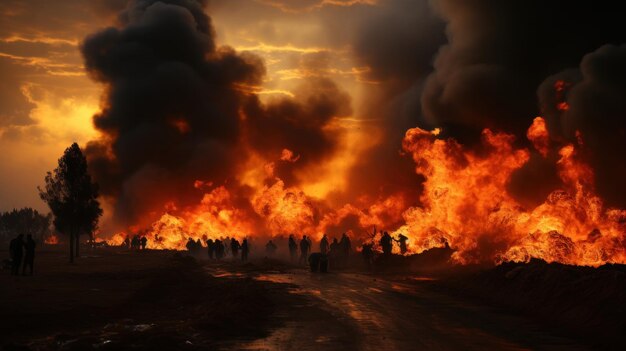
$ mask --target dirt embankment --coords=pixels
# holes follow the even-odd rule
[[[483,269],[473,273],[466,273],[447,278],[435,286],[450,293],[477,298],[488,304],[503,307],[528,316],[568,335],[574,335],[590,344],[602,349],[621,350],[626,349],[626,271],[625,265],[606,265],[599,268],[571,266],[554,263],[550,264],[539,260],[534,260],[529,263],[506,263],[490,269]]]
[[[110,250],[88,253],[74,265],[68,265],[62,252],[38,252],[35,276],[14,278],[3,270],[0,292],[0,307],[3,312],[0,328],[0,346],[5,350],[150,350],[159,349],[184,350],[206,349],[232,338],[253,338],[266,335],[268,327],[268,320],[274,308],[262,285],[250,279],[235,280],[211,278],[194,259],[170,252],[120,252]]]

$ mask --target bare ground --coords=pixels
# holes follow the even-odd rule
[[[214,262],[199,261],[179,253],[163,251],[132,252],[109,249],[88,252],[73,265],[68,264],[65,253],[60,251],[39,252],[36,261],[36,275],[32,277],[12,277],[4,270],[0,276],[0,346],[5,350],[274,350],[528,350],[585,350],[602,345],[545,321],[540,314],[521,313],[518,309],[525,307],[522,299],[510,299],[512,306],[504,306],[492,297],[525,295],[516,291],[509,273],[504,284],[497,280],[509,271],[488,270],[484,273],[464,273],[452,276],[440,274],[426,276],[424,272],[365,272],[358,270],[317,274],[277,260],[257,259],[245,264],[238,261]]]

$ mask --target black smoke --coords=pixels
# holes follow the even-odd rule
[[[575,69],[586,55],[607,44],[617,45],[626,42],[626,26],[619,3],[610,1],[588,2],[524,0],[436,0],[424,3],[427,8],[418,13],[406,11],[405,17],[413,16],[409,25],[405,25],[401,16],[386,27],[374,21],[366,25],[356,50],[358,57],[372,69],[370,76],[378,79],[383,88],[378,94],[381,112],[387,122],[386,131],[401,130],[407,121],[423,128],[441,127],[443,137],[452,137],[467,145],[479,145],[482,128],[514,133],[520,146],[530,146],[524,134],[535,116],[546,113],[550,130],[554,137],[553,146],[557,147],[572,141],[572,129],[579,128],[585,134],[594,157],[592,164],[598,173],[597,185],[603,196],[625,198],[618,178],[624,167],[616,161],[623,155],[621,140],[622,120],[620,91],[615,82],[608,83],[606,75],[599,78],[597,71],[584,78],[595,82],[575,86],[569,94],[571,109],[562,117],[556,107],[547,105],[556,75],[565,76],[571,83],[580,80],[580,71]],[[554,151],[547,160],[535,154],[527,165],[514,175],[508,190],[529,205],[543,200],[547,194],[560,185],[554,164],[559,155]],[[381,6],[391,6],[400,11],[418,7],[420,2],[389,2],[382,2]],[[614,80],[621,79],[618,65],[607,59],[606,65],[616,71]],[[397,134],[387,142],[398,146],[402,136]],[[608,114],[595,127],[590,121],[600,119],[600,111]],[[593,113],[592,102],[606,104]],[[398,39],[398,50],[393,50],[394,39]],[[610,188],[619,190],[612,196],[608,193]],[[386,143],[372,153],[389,147]],[[569,133],[560,130],[563,123]],[[583,111],[583,88],[586,102]],[[430,33],[427,41],[422,33]],[[423,14],[435,12],[431,17]],[[550,77],[551,83],[544,83]]]
[[[279,99],[265,105],[251,92],[260,87],[265,71],[262,60],[254,55],[236,52],[230,48],[218,45],[210,17],[204,12],[205,0],[135,0],[119,15],[118,26],[104,29],[86,38],[81,48],[87,70],[92,78],[104,84],[106,89],[101,112],[94,116],[95,127],[102,132],[102,137],[89,143],[86,152],[95,177],[102,187],[103,194],[115,200],[115,217],[124,224],[135,224],[152,220],[161,213],[164,205],[169,202],[182,206],[198,203],[203,192],[194,188],[194,181],[199,180],[216,185],[227,184],[237,196],[249,197],[250,189],[237,187],[235,179],[250,153],[261,154],[269,160],[278,159],[285,147],[301,157],[282,172],[288,183],[295,181],[291,172],[321,159],[336,148],[337,134],[326,129],[333,117],[350,113],[350,97],[329,80],[312,81],[295,99]],[[238,197],[233,201],[246,202]]]
[[[609,204],[624,207],[626,203],[626,165],[624,161],[626,157],[626,90],[626,45],[606,45],[583,57],[579,69],[565,71],[546,80],[539,91],[541,100],[545,102],[544,114],[550,122],[552,132],[572,142],[576,140],[576,131],[581,133],[583,144],[581,151],[585,160],[595,171],[597,191]],[[570,86],[564,99],[570,108],[564,111],[552,108],[557,99],[549,87],[554,85],[554,80],[561,80]]]

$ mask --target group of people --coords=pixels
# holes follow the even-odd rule
[[[352,249],[351,239],[343,232],[340,242],[335,237],[331,244],[326,234],[324,234],[319,243],[319,252],[324,258],[328,258],[336,267],[346,263]],[[297,244],[294,234],[290,234],[288,241],[288,245],[292,263],[297,261],[302,264],[310,263],[310,257],[313,245],[311,239],[304,234],[302,238]],[[298,260],[298,247],[300,256]]]
[[[144,236],[134,235],[131,240],[130,236],[126,236],[123,246],[130,248],[132,250],[145,250],[147,246],[148,239]]]
[[[333,238],[331,242],[325,233],[319,241],[319,251],[312,254],[313,248],[313,243],[310,237],[304,235],[298,241],[293,233],[288,238],[289,254],[292,262],[304,265],[311,264],[311,258],[314,254],[316,260],[327,261],[334,267],[347,266],[353,248],[351,240],[347,233],[343,233],[340,239]],[[208,239],[204,237],[209,259],[215,259],[219,260],[229,256],[247,261],[250,251],[250,247],[247,239],[243,239],[241,243],[235,238]],[[400,253],[404,255],[408,250],[407,243],[408,237],[400,233],[397,238],[392,237],[387,231],[380,231],[381,236],[378,242],[382,250],[383,255],[391,255],[394,241],[398,243]],[[375,253],[374,242],[362,244],[361,255],[369,268],[373,262]],[[190,253],[199,254],[205,247],[200,239],[189,238],[186,247]],[[278,249],[277,243],[270,239],[265,246],[266,257],[273,257]]]
[[[218,239],[207,239],[206,242],[209,259],[215,259],[219,260],[225,257],[228,252],[228,250],[234,259],[240,257],[242,261],[247,261],[250,249],[249,247],[248,240],[244,238],[241,243],[235,238],[227,238],[222,240]],[[196,244],[201,246],[200,239],[198,239]],[[190,238],[190,243],[194,240]]]
[[[408,250],[407,244],[408,238],[402,234],[398,234],[398,239],[393,238],[388,232],[384,231],[379,242],[382,249],[384,255],[390,255],[392,252],[393,242],[399,242],[400,252],[403,256]]]
[[[32,275],[34,266],[34,257],[36,244],[31,234],[26,235],[26,240],[23,234],[19,234],[18,236],[10,241],[9,249],[11,261],[11,275],[19,275],[20,268],[22,268],[22,274],[26,275],[27,267],[29,270],[29,274]]]

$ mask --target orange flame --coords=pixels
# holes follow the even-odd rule
[[[51,234],[44,239],[44,243],[48,245],[55,245],[59,244],[59,239],[57,235],[55,234]]]
[[[527,132],[527,138],[532,142],[534,147],[544,158],[547,157],[550,147],[550,141],[548,132],[545,121],[542,117],[536,117]]]
[[[407,209],[404,215],[407,223],[396,232],[408,233],[419,251],[441,246],[445,241],[456,251],[453,258],[463,263],[479,261],[489,257],[497,262],[508,261],[525,261],[533,257],[559,262],[583,265],[598,265],[609,262],[625,262],[626,256],[623,248],[626,211],[604,208],[602,200],[593,194],[593,174],[588,166],[577,160],[575,146],[569,144],[560,150],[560,159],[557,164],[565,189],[553,192],[544,203],[532,210],[526,209],[506,193],[506,186],[512,173],[524,165],[530,157],[527,150],[515,150],[512,145],[513,136],[501,133],[494,133],[487,129],[483,133],[483,144],[490,152],[485,156],[464,149],[453,140],[434,139],[431,133],[415,128],[407,132],[404,142],[404,149],[412,154],[417,166],[416,171],[426,176],[425,190],[421,199],[424,206]],[[547,153],[547,133],[543,119],[537,117],[528,134],[537,149]]]
[[[294,162],[299,158],[285,148],[278,161],[264,160],[254,163],[258,170],[246,172],[246,191],[244,203],[225,186],[218,186],[205,193],[200,204],[187,208],[180,208],[170,201],[161,217],[141,232],[133,228],[127,232],[147,236],[149,249],[184,249],[188,239],[235,237],[239,239],[252,235],[306,234],[318,239],[325,233],[335,237],[348,230],[356,243],[373,240],[370,228],[387,229],[395,236],[402,234],[409,238],[409,253],[418,253],[431,248],[448,245],[455,250],[453,259],[460,263],[483,262],[526,261],[533,257],[552,262],[597,266],[609,262],[626,263],[626,211],[606,207],[594,191],[594,173],[579,157],[584,137],[577,132],[577,143],[563,146],[558,151],[557,169],[563,187],[551,193],[541,205],[527,209],[506,191],[512,175],[530,160],[530,150],[514,147],[515,136],[485,129],[482,134],[482,146],[479,151],[468,149],[452,139],[441,139],[439,128],[429,132],[418,127],[407,130],[402,148],[415,161],[415,171],[425,177],[418,206],[407,206],[414,201],[401,192],[381,198],[359,197],[352,203],[342,204],[334,209],[323,199],[312,198],[297,186],[288,186],[274,175],[275,162],[283,161]],[[533,146],[543,157],[548,157],[552,146],[544,118],[536,117],[526,134]],[[108,242],[112,245],[121,245],[127,237],[127,233],[117,233]],[[193,184],[197,190],[211,189],[212,182],[197,181]]]

